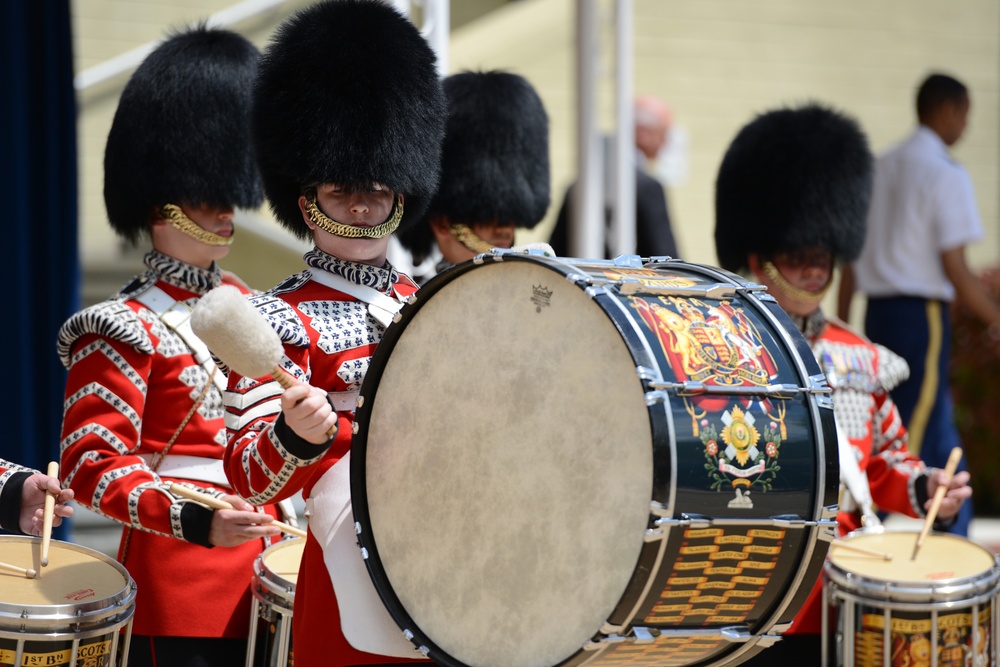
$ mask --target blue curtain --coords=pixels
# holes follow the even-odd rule
[[[77,246],[78,202],[75,92],[73,85],[73,54],[69,0],[17,0],[0,2],[0,203],[4,227],[1,243],[0,288],[3,292],[4,368],[2,385],[4,434],[0,439],[0,457],[43,470],[49,461],[58,460],[65,373],[55,353],[55,339],[61,323],[79,308],[79,270]]]

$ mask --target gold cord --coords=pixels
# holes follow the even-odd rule
[[[323,213],[317,205],[315,193],[307,194],[306,211],[310,220],[321,229],[337,236],[348,238],[381,238],[394,232],[398,227],[402,218],[404,209],[402,195],[397,195],[392,214],[386,221],[373,227],[365,227],[350,225],[333,220]]]
[[[782,291],[794,299],[807,303],[812,303],[816,304],[820,303],[831,286],[833,281],[829,280],[825,286],[818,292],[813,292],[799,288],[791,284],[778,270],[771,261],[764,261],[761,267],[765,275]]]
[[[226,237],[205,230],[187,216],[180,207],[174,204],[166,204],[161,209],[161,214],[164,219],[170,222],[173,227],[203,243],[213,246],[227,246],[233,243],[234,235]]]
[[[451,223],[450,228],[451,234],[464,246],[470,250],[477,253],[488,253],[492,251],[494,246],[481,239],[471,228],[464,224],[460,223]]]
[[[213,368],[207,380],[190,409],[162,451],[154,454],[149,465],[151,471],[155,473],[183,430],[192,418],[199,407],[203,402],[210,386],[212,385],[217,368]],[[131,538],[135,527],[129,523],[126,527],[120,562],[124,567],[130,548]]]

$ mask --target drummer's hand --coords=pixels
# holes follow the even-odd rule
[[[281,406],[287,426],[303,439],[317,445],[324,445],[330,442],[330,431],[337,427],[337,414],[333,409],[325,391],[304,383],[298,383],[284,391],[281,398]]]
[[[53,527],[60,525],[62,518],[72,516],[74,509],[68,503],[74,498],[74,492],[70,489],[62,489],[58,479],[39,472],[32,475],[25,480],[22,490],[22,501],[19,519],[19,529],[26,534],[41,535],[43,527],[44,507],[46,495],[51,492],[56,498],[52,523]]]
[[[225,495],[220,498],[232,504],[235,509],[216,509],[210,526],[209,541],[212,545],[227,547],[237,546],[251,540],[280,534],[280,529],[269,525],[274,519],[270,515],[256,512],[253,505],[236,495]]]
[[[971,474],[967,471],[960,471],[953,476],[948,486],[948,490],[942,500],[937,517],[944,519],[951,518],[957,514],[963,502],[972,496],[972,487],[968,486]],[[924,507],[925,511],[930,509],[936,489],[945,481],[945,470],[937,469],[927,478],[927,489],[929,498]]]

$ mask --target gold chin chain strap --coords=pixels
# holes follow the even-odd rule
[[[791,284],[778,270],[770,261],[764,261],[761,267],[766,276],[780,289],[791,297],[803,302],[817,304],[821,302],[825,295],[832,285],[832,278],[819,292],[812,292],[797,287]]]
[[[203,243],[214,246],[227,246],[233,243],[234,235],[226,237],[205,230],[187,216],[180,207],[174,204],[166,204],[161,209],[161,216],[170,222],[173,227]]]
[[[477,253],[488,253],[492,251],[494,246],[481,239],[471,228],[464,224],[460,223],[452,223],[450,226],[450,231],[453,237],[470,250]]]
[[[394,232],[399,226],[404,210],[402,195],[397,195],[392,212],[389,218],[384,222],[372,227],[356,226],[338,222],[330,218],[321,211],[317,205],[315,193],[307,194],[306,211],[310,220],[321,229],[334,235],[347,238],[369,238],[376,239],[384,237]]]

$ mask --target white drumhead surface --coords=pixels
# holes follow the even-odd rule
[[[553,665],[577,652],[599,629],[619,601],[636,565],[648,519],[652,488],[652,449],[649,416],[635,365],[614,325],[595,302],[560,274],[533,262],[511,261],[474,268],[441,288],[407,324],[378,383],[366,448],[368,506],[375,544],[390,586],[420,630],[450,656],[472,667],[541,667]]]
[[[6,604],[39,606],[48,605],[68,605],[84,604],[113,596],[125,590],[129,584],[120,572],[98,552],[80,551],[55,541],[50,543],[48,567],[40,568],[40,541],[29,538],[0,541],[0,562],[38,571],[41,575],[31,580],[22,575],[0,570],[0,607]]]
[[[854,535],[844,538],[849,544],[892,555],[893,559],[889,560],[843,548],[830,548],[830,562],[842,570],[874,580],[893,582],[925,583],[930,584],[950,579],[961,579],[989,573],[994,565],[993,555],[986,549],[961,537],[946,535],[928,535],[918,551],[916,559],[911,558],[919,533],[909,532],[886,532]]]
[[[303,553],[305,540],[301,539],[283,540],[267,548],[261,556],[264,566],[268,572],[294,584],[296,583]]]

